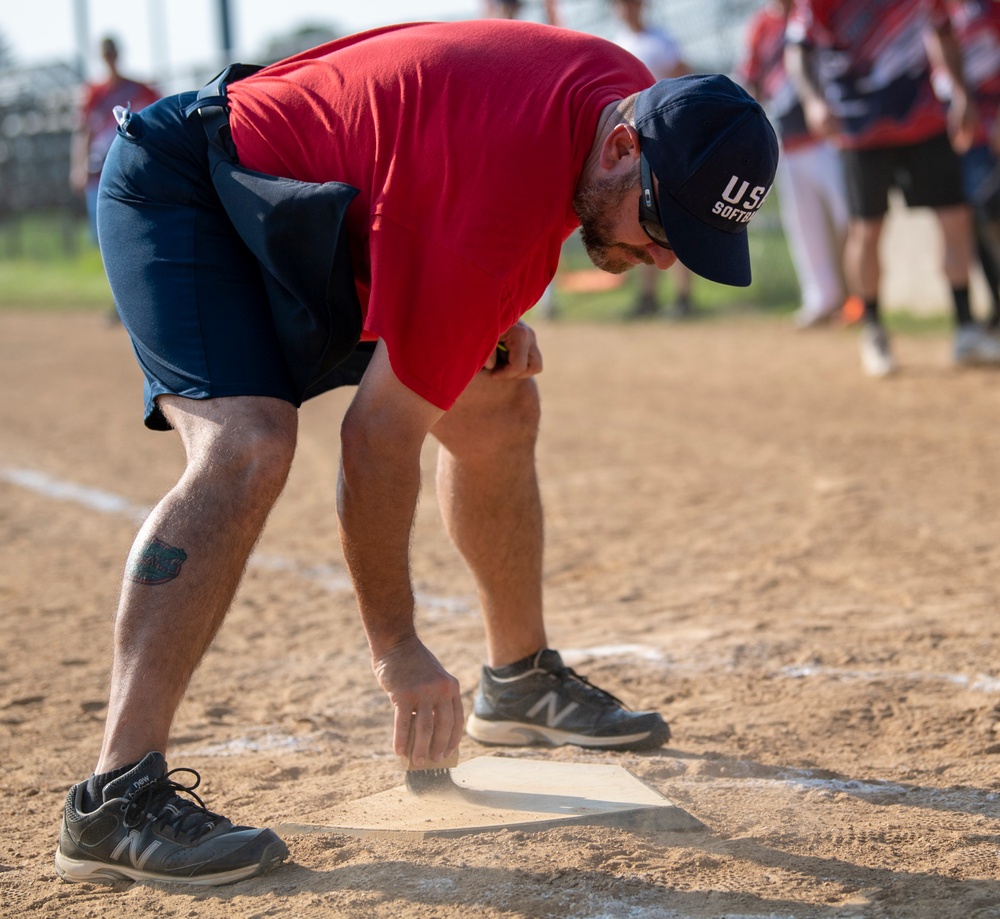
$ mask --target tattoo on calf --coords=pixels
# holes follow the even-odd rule
[[[182,564],[187,558],[186,552],[182,549],[169,544],[154,535],[130,563],[126,575],[128,579],[136,583],[151,585],[163,584],[174,579],[179,575]]]

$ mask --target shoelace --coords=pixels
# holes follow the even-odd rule
[[[136,828],[147,814],[161,827],[171,827],[175,835],[184,834],[196,838],[211,830],[224,819],[206,808],[203,801],[195,792],[201,781],[199,773],[195,770],[181,767],[171,770],[139,791],[126,808],[124,822],[129,828]],[[194,775],[194,782],[187,786],[173,780],[169,777],[182,771]],[[190,795],[195,801],[188,801],[178,796],[177,792],[183,792]]]
[[[616,707],[627,710],[627,706],[620,699],[609,692],[595,685],[584,676],[579,674],[570,667],[563,667],[557,670],[548,671],[560,682],[571,680],[575,681],[583,686],[588,695],[597,694],[607,707]]]

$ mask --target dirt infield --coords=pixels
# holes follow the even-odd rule
[[[84,917],[546,917],[666,919],[717,917],[969,919],[1000,916],[1000,616],[1000,373],[951,370],[944,336],[896,338],[902,373],[886,382],[863,379],[851,331],[796,334],[776,319],[736,318],[710,323],[538,327],[546,362],[540,467],[547,515],[546,584],[550,637],[577,669],[640,707],[659,707],[676,734],[668,750],[642,755],[511,749],[507,755],[623,765],[705,824],[705,830],[680,833],[581,827],[480,833],[455,841],[289,835],[291,861],[270,876],[211,891],[142,883],[119,889],[63,884],[51,859],[65,790],[91,771],[99,744],[117,579],[137,521],[182,468],[176,439],[142,429],[140,382],[123,334],[94,316],[0,314],[0,584],[4,629],[0,652],[0,914]],[[297,461],[229,618],[195,678],[175,724],[170,763],[200,770],[207,805],[246,823],[321,822],[337,805],[399,784],[399,767],[389,748],[390,711],[372,676],[337,540],[334,497],[338,426],[346,394],[333,394],[305,406]],[[482,638],[471,581],[444,534],[429,486],[419,508],[414,565],[423,637],[464,686],[467,708],[480,665]],[[493,752],[466,739],[462,760]],[[429,446],[424,463],[430,487],[434,455]]]

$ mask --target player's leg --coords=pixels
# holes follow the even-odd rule
[[[533,380],[500,381],[480,373],[432,431],[440,444],[437,477],[438,497],[445,526],[475,576],[486,627],[488,660],[491,666],[509,664],[537,651],[546,644],[542,613],[542,591],[543,519],[535,466],[535,450],[540,412],[537,386]]]
[[[808,328],[825,322],[839,310],[844,301],[843,254],[846,220],[838,221],[830,209],[828,185],[831,173],[839,173],[840,165],[834,150],[823,142],[812,147],[785,154],[779,164],[778,173],[780,211],[790,251],[800,284],[802,301],[795,323],[801,328]],[[839,193],[843,196],[842,182]]]
[[[609,749],[651,749],[661,746],[670,736],[669,726],[657,712],[630,712],[621,701],[565,667],[558,652],[548,648],[542,612],[542,570],[543,526],[534,455],[540,412],[538,393],[534,380],[500,381],[481,373],[433,430],[441,445],[438,469],[438,494],[446,527],[476,578],[485,622],[489,665],[484,667],[466,730],[482,743],[507,745],[568,744]]]
[[[973,147],[961,156],[963,185],[966,197],[972,207],[976,249],[990,298],[990,312],[987,326],[995,333],[1000,325],[1000,180],[1000,159],[988,144],[980,144]]]
[[[227,610],[248,555],[287,474],[295,441],[296,403],[273,333],[273,324],[256,265],[223,213],[208,177],[204,130],[183,118],[185,96],[163,99],[130,121],[113,146],[102,179],[98,221],[105,266],[117,306],[146,379],[146,424],[153,428],[177,428],[187,453],[186,472],[145,523],[128,559],[116,626],[110,705],[98,771],[69,790],[55,863],[60,876],[73,882],[147,878],[197,884],[226,883],[266,871],[287,856],[287,847],[271,830],[240,827],[206,809],[168,769],[164,754],[171,721],[188,681]]]
[[[147,518],[128,557],[115,627],[109,706],[102,752],[96,771],[101,774],[140,760],[150,751],[166,752],[170,725],[188,682],[226,614],[252,548],[285,481],[294,450],[297,416],[294,406],[277,399],[239,397],[198,401],[163,395],[160,409],[182,438],[187,458],[185,473]]]
[[[881,322],[879,299],[881,272],[879,248],[888,201],[888,191],[892,184],[895,165],[895,151],[891,148],[869,150],[851,150],[841,151],[850,217],[844,255],[845,273],[849,289],[863,300],[864,306],[860,336],[860,351],[863,370],[870,376],[881,377],[890,374],[895,368],[887,336]]]
[[[943,257],[942,268],[952,292],[955,329],[953,356],[957,365],[1000,364],[1000,342],[974,321],[970,302],[969,279],[974,253],[975,238],[971,210],[966,200],[960,160],[953,149],[946,134],[942,134],[906,149],[905,173],[909,180],[905,190],[907,203],[911,206],[933,208],[941,234]]]
[[[943,243],[942,269],[951,287],[968,287],[970,267],[972,259],[974,237],[972,230],[971,210],[965,204],[934,209]]]
[[[867,307],[865,317],[867,321],[880,322],[881,316],[877,305],[881,276],[881,262],[878,250],[884,226],[884,219],[880,218],[855,218],[850,221],[845,249],[845,266],[849,276],[851,285],[865,302]]]
[[[675,288],[674,313],[679,319],[691,316],[694,310],[693,299],[692,301],[693,274],[688,268],[678,261],[668,271]]]

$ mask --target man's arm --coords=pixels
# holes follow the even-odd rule
[[[427,756],[437,761],[458,747],[463,727],[463,714],[458,681],[448,674],[418,638],[414,624],[414,603],[409,564],[410,537],[421,483],[420,452],[428,430],[445,413],[405,387],[393,373],[384,343],[380,342],[342,424],[342,450],[338,489],[338,508],[343,549],[356,592],[361,618],[370,645],[375,675],[394,706],[394,751],[401,756],[407,752],[411,716],[417,714],[412,759],[419,766]]]
[[[796,43],[789,43],[784,50],[784,61],[787,74],[792,82],[801,101],[807,124],[811,133],[817,136],[832,138],[839,134],[840,128],[838,121],[831,111],[820,86],[815,77],[814,66],[814,52],[812,48]]]
[[[964,55],[950,23],[946,22],[929,30],[926,39],[929,60],[933,66],[943,70],[949,80],[951,96],[949,106],[949,131],[953,145],[960,154],[968,150],[974,138],[977,115],[975,106],[970,97],[964,75]]]
[[[89,176],[89,151],[91,140],[91,131],[89,127],[89,115],[91,108],[91,90],[87,89],[87,95],[81,103],[76,114],[76,121],[71,138],[70,161],[70,184],[73,191],[82,194],[86,186]]]

